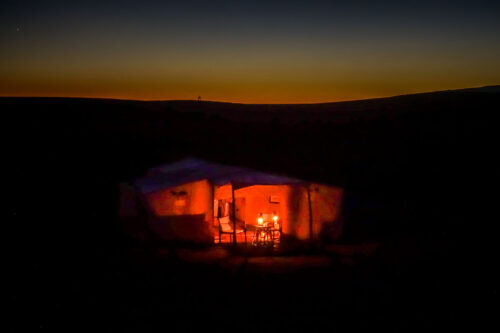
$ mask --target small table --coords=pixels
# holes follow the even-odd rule
[[[252,225],[252,229],[254,229],[255,235],[255,237],[253,243],[255,245],[262,245],[273,244],[274,246],[274,234],[276,231],[280,231],[279,229],[275,229],[272,225]]]

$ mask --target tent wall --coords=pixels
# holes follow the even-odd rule
[[[153,192],[145,195],[146,201],[151,211],[149,222],[152,229],[163,239],[196,242],[212,242],[211,227],[210,228],[213,201],[212,200],[212,188],[210,184],[207,180],[202,180]]]
[[[312,212],[313,228],[314,238],[318,238],[323,231],[324,235],[332,239],[338,239],[342,232],[343,224],[342,213],[343,191],[341,188],[323,185],[324,184],[311,184],[310,189]]]
[[[160,190],[152,193],[146,194],[147,201],[155,216],[186,215],[207,214],[207,221],[211,206],[211,186],[207,180],[203,180],[185,184],[178,186]]]
[[[232,187],[230,184],[226,184],[228,185],[216,186],[214,188],[214,199],[217,200],[225,200],[232,201]]]
[[[236,198],[241,197],[245,197],[246,207],[245,206],[246,222],[249,224],[255,224],[259,213],[275,213],[279,215],[284,234],[292,236],[302,240],[310,240],[310,216],[308,196],[308,190],[306,185],[255,185],[239,189],[235,193]],[[333,233],[332,238],[339,237],[342,230],[341,210],[342,198],[342,189],[320,184],[309,184],[311,199],[311,207],[313,231],[313,239],[317,239],[324,228],[328,226]],[[271,196],[280,201],[276,203],[271,202]]]
[[[130,236],[136,239],[145,240],[151,236],[151,231],[147,225],[147,214],[145,210],[141,210],[142,206],[141,205],[141,197],[134,187],[127,183],[120,183],[120,192],[118,211],[118,215],[124,231]]]
[[[279,215],[281,221],[287,221],[288,217],[287,215],[288,211],[283,207],[284,205],[283,201],[286,199],[288,186],[286,185],[255,185],[252,186],[241,188],[235,191],[235,196],[236,200],[241,197],[245,197],[245,220],[247,224],[257,224],[257,218],[259,213],[265,213],[270,214],[275,213]],[[278,203],[271,203],[269,199],[271,196],[279,198],[280,202]]]

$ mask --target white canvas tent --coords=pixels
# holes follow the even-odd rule
[[[222,202],[231,205],[232,216],[246,224],[254,224],[258,214],[269,213],[279,214],[284,236],[310,241],[318,238],[321,232],[328,226],[333,238],[338,237],[342,230],[341,209],[343,192],[341,188],[253,170],[246,168],[217,164],[198,159],[189,158],[170,164],[151,168],[144,177],[136,180],[130,185],[122,184],[120,214],[124,220],[134,221],[139,215],[138,202],[146,213],[148,227],[163,239],[210,242],[214,240],[216,221],[215,217],[222,212],[217,211],[218,204]]]

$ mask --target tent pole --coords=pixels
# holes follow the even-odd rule
[[[312,247],[313,241],[313,232],[312,209],[311,196],[310,189],[310,185],[308,182],[307,187],[308,204],[309,210],[309,225],[310,243]]]
[[[210,223],[209,230],[214,230],[213,229],[214,225],[215,207],[214,209],[215,199],[215,192],[214,185],[210,180],[211,192],[211,215],[209,219]],[[213,231],[212,231],[213,239],[213,243],[215,243],[215,235],[213,235]],[[220,235],[219,237],[219,244],[220,242]]]
[[[236,212],[235,205],[236,205],[235,198],[234,184],[232,183],[231,182],[232,200],[232,209],[233,227],[233,243],[235,246],[237,242],[236,235],[236,219],[235,210]]]

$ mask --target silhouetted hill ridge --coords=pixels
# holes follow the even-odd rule
[[[127,122],[127,114],[132,117],[133,110],[140,111],[142,118],[156,117],[165,112],[175,113],[180,117],[220,118],[232,121],[248,123],[280,123],[284,125],[294,126],[304,122],[324,122],[334,124],[345,124],[389,117],[397,117],[406,113],[416,112],[421,113],[437,105],[441,105],[446,109],[453,108],[453,105],[497,98],[500,85],[487,87],[449,91],[425,93],[364,100],[314,104],[241,104],[205,101],[139,101],[104,99],[68,98],[1,98],[2,104],[14,103],[29,109],[30,105],[39,109],[45,104],[45,112],[86,112],[80,118],[91,118],[95,110],[103,120]],[[58,117],[66,118],[70,115],[59,114]],[[118,109],[122,109],[122,114],[114,114]],[[182,112],[187,115],[181,116]]]

